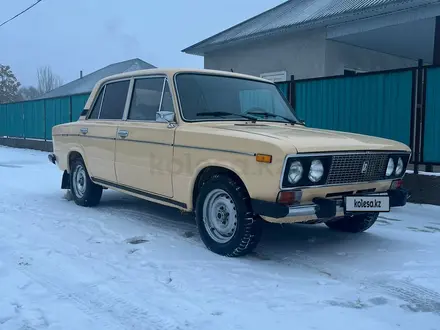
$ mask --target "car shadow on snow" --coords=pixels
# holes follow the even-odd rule
[[[386,251],[390,249],[398,249],[400,245],[405,245],[404,241],[395,240],[380,234],[374,226],[367,232],[357,234],[337,232],[328,228],[323,224],[312,225],[300,224],[282,224],[264,223],[263,237],[253,256],[263,260],[276,260],[281,258],[305,253],[310,256],[323,256],[327,255],[340,256],[359,253],[363,255],[374,254],[381,251]],[[120,213],[132,220],[143,222],[159,227],[163,230],[167,230],[184,238],[198,241],[203,246],[199,238],[193,213],[182,214],[179,210],[113,191],[106,191],[99,207],[105,212]]]

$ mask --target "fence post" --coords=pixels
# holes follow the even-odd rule
[[[72,115],[73,117],[72,112],[72,96],[69,96],[69,122],[72,122]]]
[[[423,60],[419,59],[418,62],[417,74],[416,87],[416,103],[415,120],[415,135],[414,158],[414,174],[418,174],[419,170],[420,159],[421,141],[421,128],[422,118],[423,96],[423,72],[424,74],[423,65]]]
[[[293,75],[290,76],[289,89],[289,101],[292,107],[296,110],[296,97],[295,80],[295,76]]]
[[[46,100],[45,98],[43,101],[43,112],[44,128],[44,140],[46,143],[47,139],[47,131],[46,127],[47,119]]]
[[[25,139],[26,139],[26,131],[25,133],[26,129],[25,120],[26,120],[24,110],[24,104],[23,102],[19,103],[21,104],[22,123],[22,138]]]
[[[421,138],[420,136],[421,142],[421,152],[420,150],[421,158],[421,163],[425,165],[424,155],[425,132],[426,114],[426,104],[427,82],[427,70],[425,67],[423,70],[423,86],[422,97],[421,118]],[[429,164],[425,166],[425,171],[429,172],[433,172],[433,165],[431,164]]]

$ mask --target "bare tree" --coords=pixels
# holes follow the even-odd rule
[[[20,94],[22,99],[25,100],[31,100],[37,98],[41,95],[38,90],[38,89],[33,86],[28,86],[30,87],[21,87],[19,90],[19,94]]]
[[[42,67],[37,70],[37,80],[38,84],[37,88],[40,95],[42,95],[62,85],[63,83],[61,78],[57,75],[53,73],[51,67],[47,66],[43,67]]]

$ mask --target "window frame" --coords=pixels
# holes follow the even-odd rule
[[[135,90],[135,81],[138,80],[148,79],[161,78],[163,79],[161,95],[160,101],[157,112],[161,112],[161,108],[162,106],[165,88],[165,85],[168,84],[169,91],[171,95],[173,107],[173,112],[175,116],[175,123],[176,121],[176,112],[175,101],[172,93],[170,81],[166,74],[154,74],[150,75],[146,75],[133,77],[131,83],[129,91],[130,97],[126,105],[126,111],[124,114],[123,120],[129,122],[137,122],[154,123],[169,124],[155,120],[144,120],[130,119],[128,118]]]
[[[193,120],[185,118],[183,112],[177,79],[178,75],[201,75],[219,77],[217,76],[223,77],[256,82],[275,86],[277,89],[280,96],[285,101],[287,106],[290,110],[296,119],[300,122],[296,112],[283,93],[279,90],[274,82],[266,81],[244,77],[240,77],[225,75],[208,73],[200,72],[184,71],[182,72],[178,72],[173,75],[173,81],[176,94],[178,107],[179,115],[182,121],[186,123],[211,122],[219,122],[223,121],[232,122],[236,121],[245,122],[250,120],[240,118],[228,119],[223,117],[218,119],[214,118],[206,118],[198,120]],[[265,122],[276,123],[287,123],[282,121],[267,121]],[[259,120],[260,122],[264,122],[266,120]]]
[[[127,78],[123,78],[107,81],[106,82],[102,84],[98,91],[95,95],[95,98],[93,102],[85,119],[85,120],[98,121],[123,121],[127,108],[127,103],[129,100],[129,98],[133,83],[133,78],[129,77]],[[106,93],[106,89],[108,84],[116,83],[118,82],[122,82],[125,81],[129,81],[129,85],[128,88],[123,112],[122,113],[122,117],[119,119],[101,119],[102,106],[103,106]],[[103,95],[101,103],[99,110],[98,117],[96,118],[91,119],[89,118],[92,112],[91,110],[92,110],[99,97],[99,95],[103,90]]]

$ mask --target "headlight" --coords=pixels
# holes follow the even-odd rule
[[[298,161],[294,161],[291,165],[288,174],[288,181],[292,184],[296,184],[302,177],[303,172],[303,168],[302,164]]]
[[[389,158],[389,159],[386,171],[386,175],[387,177],[391,176],[394,170],[394,162],[392,158]]]
[[[324,168],[322,162],[319,160],[313,160],[311,164],[310,169],[308,176],[309,180],[315,183],[321,180],[322,177],[324,173]]]
[[[398,176],[402,173],[403,169],[404,166],[403,161],[401,157],[399,157],[398,160],[395,172],[396,175]]]

